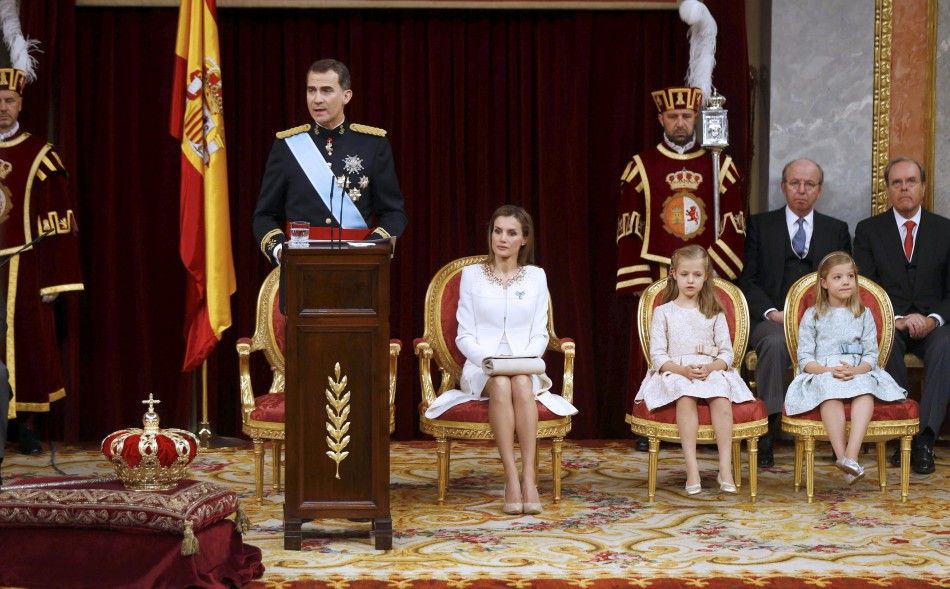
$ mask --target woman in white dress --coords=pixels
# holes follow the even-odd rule
[[[662,296],[665,302],[654,310],[651,326],[650,353],[653,369],[648,372],[636,396],[636,402],[645,402],[650,410],[675,402],[677,424],[686,466],[686,492],[692,496],[702,490],[696,452],[698,429],[698,398],[708,402],[719,454],[719,474],[716,478],[722,492],[737,493],[732,470],[732,404],[753,400],[753,395],[746,384],[731,366],[734,356],[727,323],[710,281],[711,267],[707,252],[697,244],[678,249],[673,253],[667,287]]]
[[[483,367],[485,358],[504,356],[541,358],[549,342],[547,329],[548,293],[545,272],[533,264],[534,232],[531,216],[521,207],[506,204],[495,211],[488,225],[488,258],[485,264],[467,266],[462,270],[457,317],[458,325],[456,345],[466,358],[460,381],[461,390],[450,390],[439,396],[426,412],[427,417],[434,418],[456,405],[474,400],[488,400],[490,421],[505,473],[504,512],[511,514],[536,514],[542,511],[535,478],[535,459],[538,414],[536,399],[558,415],[572,415],[578,411],[561,396],[550,393],[551,380],[544,372],[542,362],[537,374],[516,374],[508,376],[489,376]],[[522,473],[520,479],[515,461],[514,440],[517,434],[522,461]]]
[[[860,301],[858,272],[854,260],[846,252],[832,252],[819,263],[815,305],[806,310],[800,322],[797,359],[800,372],[791,383],[786,394],[785,413],[791,416],[808,412],[817,406],[837,459],[836,466],[845,472],[847,483],[852,484],[864,476],[864,469],[856,460],[873,413],[875,397],[883,401],[897,401],[905,398],[906,393],[889,374],[878,366],[877,330],[872,314]],[[846,398],[851,401],[850,419],[851,425],[850,434],[846,436],[846,417],[843,402]]]

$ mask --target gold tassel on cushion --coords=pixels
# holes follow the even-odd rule
[[[193,523],[189,521],[185,523],[184,536],[182,543],[181,552],[182,556],[190,556],[199,553],[199,543],[193,532]]]
[[[242,535],[250,530],[251,526],[250,520],[246,514],[241,510],[239,504],[235,516],[235,524],[238,530]]]

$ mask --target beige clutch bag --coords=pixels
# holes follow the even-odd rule
[[[488,357],[483,360],[482,366],[485,373],[490,376],[509,376],[525,374],[542,374],[545,370],[545,364],[542,358],[534,357],[524,357],[503,356],[499,357]]]

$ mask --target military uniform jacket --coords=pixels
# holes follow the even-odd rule
[[[3,345],[13,396],[9,414],[13,417],[17,411],[48,411],[50,403],[65,396],[65,392],[52,305],[41,302],[41,296],[84,290],[80,267],[75,205],[67,189],[65,167],[51,144],[26,132],[21,132],[0,143],[0,187],[5,205],[0,213],[0,256],[13,256],[0,273],[0,282],[5,300],[5,320],[0,327],[7,327]],[[14,255],[17,250],[45,232],[46,236],[32,247]]]
[[[263,253],[276,264],[272,250],[284,241],[284,229],[290,221],[309,221],[312,228],[340,226],[316,191],[287,144],[286,139],[304,132],[315,142],[337,180],[333,190],[333,210],[339,216],[339,198],[349,198],[356,206],[374,237],[400,236],[407,223],[402,196],[395,171],[391,147],[384,130],[346,121],[332,130],[309,124],[278,133],[266,164],[261,191],[253,219],[253,231]],[[320,191],[329,199],[330,186],[320,186]]]
[[[677,248],[696,243],[708,250],[714,270],[721,276],[734,281],[741,274],[745,226],[744,201],[740,190],[738,172],[730,157],[724,155],[720,163],[720,235],[714,237],[713,171],[711,154],[700,148],[679,154],[660,143],[653,149],[634,156],[627,165],[622,175],[617,223],[618,265],[616,287],[617,294],[639,294],[647,286],[664,275],[672,254]]]

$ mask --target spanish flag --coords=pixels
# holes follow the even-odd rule
[[[207,359],[225,329],[231,325],[230,295],[235,292],[235,276],[231,245],[221,73],[215,0],[182,0],[180,6],[172,98],[170,131],[173,137],[181,141],[180,255],[188,274],[186,297],[185,338],[187,342],[182,371],[191,371]]]

